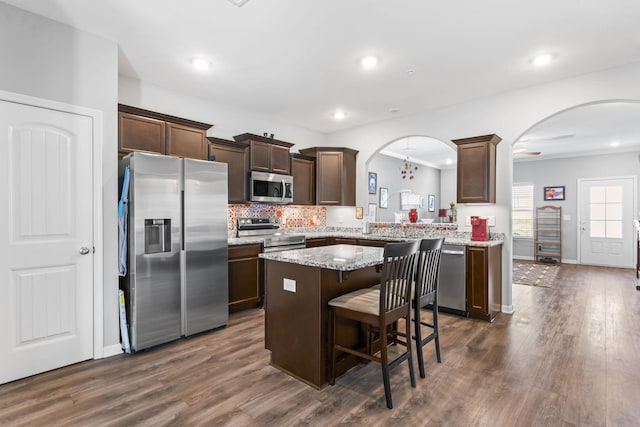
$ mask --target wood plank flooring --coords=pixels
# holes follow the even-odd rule
[[[500,314],[493,324],[446,315],[441,315],[442,364],[436,364],[433,343],[425,347],[427,379],[417,379],[417,388],[410,387],[406,365],[397,367],[390,375],[395,409],[386,410],[379,364],[361,364],[338,379],[335,386],[318,391],[269,366],[269,352],[263,348],[264,314],[259,308],[232,315],[227,328],[139,353],[86,362],[0,386],[0,426],[163,426],[167,425],[240,426],[300,425],[445,426],[640,426],[640,292],[635,291],[633,270],[563,265],[553,288],[513,285],[514,315]]]

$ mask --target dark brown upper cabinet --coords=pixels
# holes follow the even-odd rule
[[[356,192],[356,158],[358,151],[348,148],[326,147],[315,147],[300,150],[301,154],[315,157],[316,161],[316,203],[319,205],[332,205],[355,206]]]
[[[457,203],[496,203],[496,146],[502,140],[499,136],[492,134],[482,136],[453,140],[457,147]]]
[[[291,154],[291,174],[293,177],[293,204],[298,205],[315,205],[315,158],[298,154]]]
[[[208,137],[209,145],[209,159],[228,164],[228,203],[246,203],[247,199],[247,194],[249,162],[249,143],[236,142],[218,138]]]
[[[250,144],[250,170],[256,171],[276,173],[290,175],[290,167],[289,150],[294,144],[266,137],[248,133],[234,136],[234,140],[240,142],[245,142]]]
[[[118,108],[119,116],[119,155],[122,156],[135,151],[141,151],[197,159],[206,160],[208,154],[207,149],[206,132],[212,125],[142,109],[135,107],[119,104]]]

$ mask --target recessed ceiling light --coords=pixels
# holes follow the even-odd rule
[[[447,165],[451,165],[453,163],[452,159],[448,158],[447,160],[446,158],[446,163]]]
[[[620,142],[618,141],[612,141],[610,144],[611,147],[616,147],[620,145]]]
[[[241,7],[246,3],[249,1],[247,0],[229,0],[231,3],[239,7]]]
[[[346,117],[346,113],[343,111],[337,111],[332,114],[333,118],[337,120],[342,120]]]
[[[375,56],[364,56],[360,61],[361,66],[366,69],[371,69],[377,66],[379,62],[379,58]]]
[[[196,57],[191,60],[191,63],[193,67],[199,70],[205,70],[210,69],[211,65],[210,61],[200,57]]]
[[[532,60],[532,64],[540,67],[545,66],[549,64],[553,58],[553,55],[549,53],[545,53],[535,56]]]

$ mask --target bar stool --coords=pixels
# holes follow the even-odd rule
[[[438,323],[438,293],[441,251],[445,238],[438,239],[423,239],[420,243],[416,264],[416,280],[413,300],[415,335],[416,347],[420,377],[425,379],[425,374],[423,352],[423,346],[433,340],[435,344],[437,362],[441,363]],[[433,324],[421,320],[421,309],[430,304],[431,304],[433,316]],[[422,339],[421,325],[432,329],[432,333]]]
[[[330,300],[329,305],[333,308],[332,325],[332,342],[331,385],[335,385],[335,367],[338,350],[381,364],[387,408],[393,409],[389,376],[389,369],[396,366],[407,359],[412,387],[416,387],[411,347],[411,339],[407,339],[406,350],[389,363],[387,353],[388,335],[392,336],[395,343],[397,335],[411,337],[411,286],[415,270],[415,257],[420,242],[387,243],[384,248],[383,262],[380,287],[376,287],[360,289]],[[379,331],[380,349],[380,356],[372,355],[371,346],[367,345],[365,351],[344,347],[336,342],[338,322],[339,317],[359,321],[367,326],[367,342],[371,343],[371,334],[375,331]],[[406,334],[396,330],[397,320],[405,318]]]

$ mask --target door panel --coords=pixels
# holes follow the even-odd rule
[[[0,179],[0,197],[10,202],[0,205],[0,224],[6,224],[0,231],[0,291],[5,297],[0,300],[0,359],[0,384],[88,359],[93,356],[93,253],[92,134],[92,118],[0,100],[0,170],[4,172],[4,179]],[[87,248],[85,255],[80,253],[81,248]]]
[[[601,265],[615,267],[634,267],[634,236],[633,231],[634,193],[635,183],[632,177],[622,178],[586,179],[579,181],[580,203],[580,228],[579,232],[580,244],[580,264]]]

